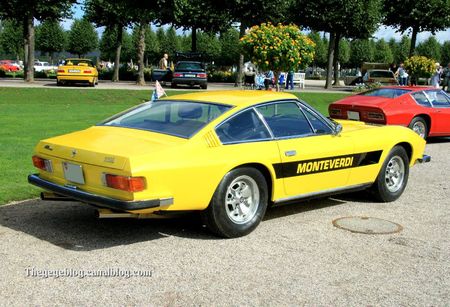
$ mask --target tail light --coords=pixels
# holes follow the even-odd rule
[[[333,109],[335,108],[329,110],[330,116],[335,115],[341,115],[341,110],[339,109]]]
[[[367,115],[367,119],[370,120],[374,121],[383,122],[385,121],[385,117],[383,113],[381,112],[368,112]]]
[[[372,83],[375,82],[375,79],[368,79],[368,82]]]
[[[207,74],[205,73],[200,73],[196,75],[198,76],[196,77],[201,78],[207,78]]]
[[[87,74],[91,74],[92,72],[92,70],[84,70],[83,73]]]
[[[181,73],[174,73],[174,75],[172,76],[177,77],[183,77],[183,74]]]
[[[144,177],[133,177],[117,175],[109,174],[104,174],[104,181],[106,186],[112,188],[126,191],[131,192],[138,192],[143,191],[146,187],[146,182]]]
[[[42,158],[37,156],[33,156],[32,158],[33,164],[36,168],[49,172],[53,172],[51,160],[45,159]]]
[[[64,69],[58,69],[57,72],[60,73],[64,73],[65,72]]]

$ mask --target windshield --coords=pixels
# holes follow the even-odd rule
[[[370,71],[370,78],[394,78],[394,76],[392,72],[390,71]]]
[[[133,109],[127,111],[107,120],[99,125],[140,129],[166,134],[172,135],[184,138],[189,138],[196,134],[201,129],[210,122],[231,108],[231,106],[206,103],[182,101],[174,101],[164,100],[151,103],[152,102],[145,103]]]
[[[378,89],[371,90],[360,94],[358,95],[367,96],[383,97],[388,98],[395,98],[402,95],[407,93],[411,91],[409,90],[398,88],[380,88]]]

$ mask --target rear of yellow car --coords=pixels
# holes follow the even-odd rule
[[[66,59],[64,65],[59,66],[57,72],[57,85],[61,85],[69,83],[86,83],[93,87],[98,83],[98,71],[90,60],[86,59]]]

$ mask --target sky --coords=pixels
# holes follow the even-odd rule
[[[397,32],[393,27],[380,26],[374,35],[373,35],[375,39],[379,39],[383,38],[387,41],[391,39],[392,37],[398,41],[400,40],[402,35],[411,35],[407,32],[403,34]],[[435,34],[435,38],[441,43],[445,41],[450,40],[450,28],[445,31],[440,31]],[[82,17],[83,13],[82,6],[78,4],[79,5],[74,5],[73,11],[74,13],[74,19],[78,19]],[[423,41],[432,36],[432,32],[423,32],[419,33],[418,32],[417,41],[419,43]],[[71,28],[70,27],[73,21],[72,19],[67,19],[62,22],[63,28],[67,30]],[[96,30],[101,34],[104,30],[103,27]],[[184,32],[180,29],[176,32],[181,35]]]

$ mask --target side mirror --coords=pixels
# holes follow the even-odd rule
[[[335,128],[334,129],[334,135],[339,135],[342,131],[343,128],[341,124],[336,124]]]

